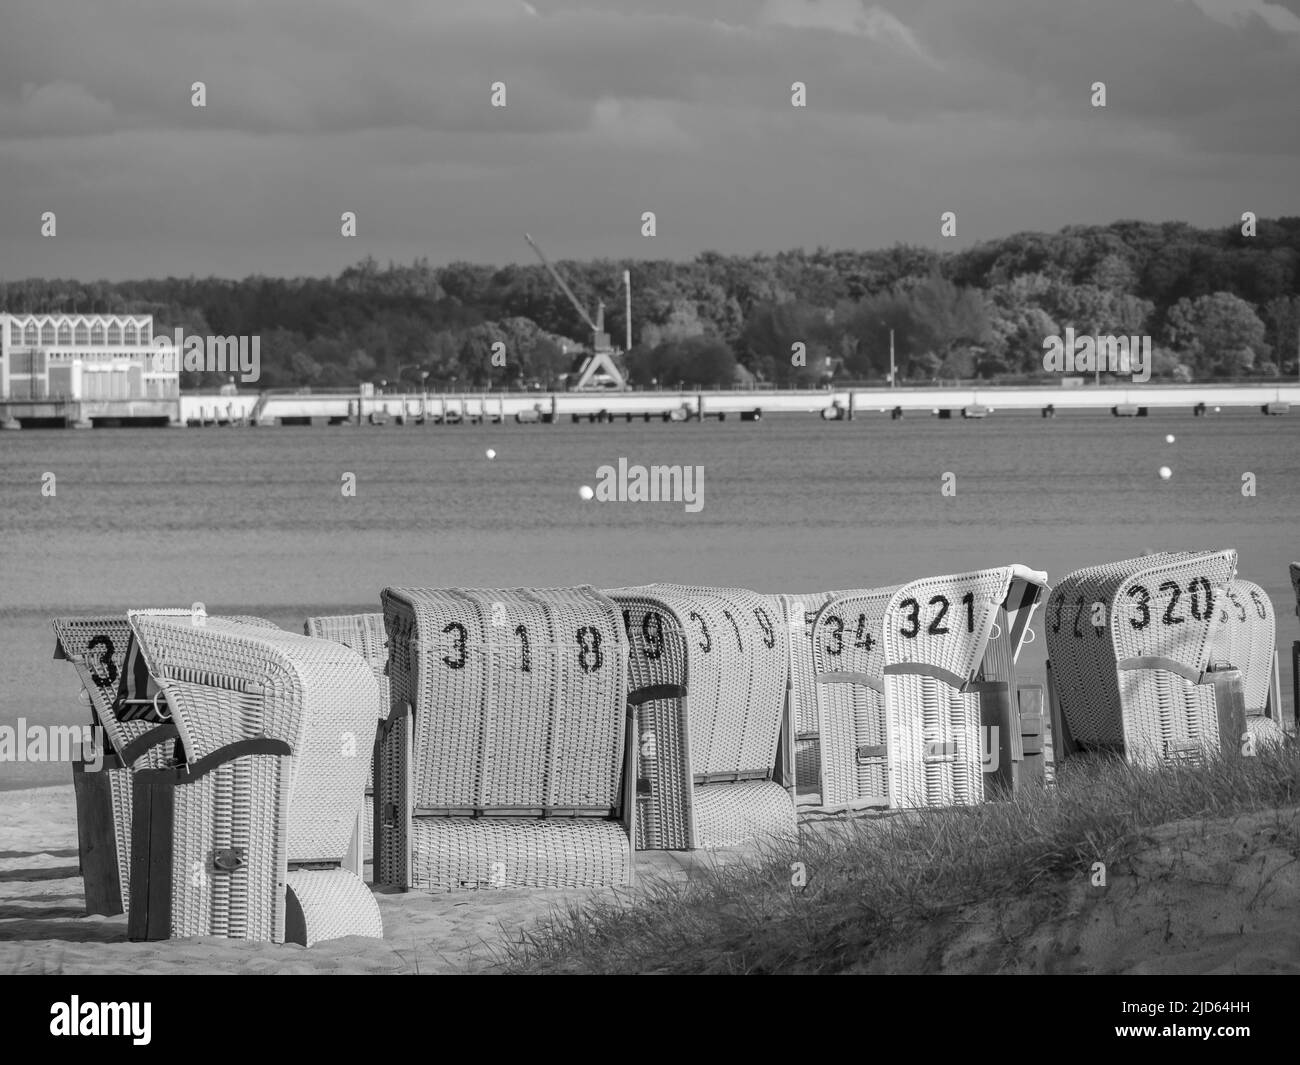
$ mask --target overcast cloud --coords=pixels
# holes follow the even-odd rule
[[[1020,230],[1135,218],[1229,225],[1249,208],[1264,217],[1300,213],[1300,0],[721,0],[419,0],[132,0],[5,0],[0,26],[0,277],[327,274],[359,259],[527,261],[526,229],[555,257],[685,258],[705,249],[744,252],[813,245],[877,247],[900,241],[939,247],[940,212],[958,212],[958,246]],[[339,236],[341,212],[357,212],[359,236]],[[657,212],[659,236],[640,236],[640,214]],[[790,106],[792,81],[807,83],[808,108]],[[490,107],[490,84],[507,83],[508,107]],[[57,212],[57,238],[39,236],[43,211]],[[207,109],[190,107],[192,82],[207,83]],[[1092,82],[1106,82],[1108,107],[1090,106]]]

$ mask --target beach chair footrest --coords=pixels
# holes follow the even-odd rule
[[[316,943],[348,936],[383,937],[382,923],[376,899],[364,882],[352,872],[343,869],[315,870],[289,870],[286,880],[285,941],[309,947]]]
[[[743,781],[696,786],[695,793],[696,847],[721,847],[736,846],[764,836],[792,837],[797,835],[797,817],[795,805],[786,789],[774,781]]]
[[[631,883],[632,855],[627,833],[621,823],[587,818],[567,820],[536,819],[424,817],[411,821],[411,887],[430,892],[500,888],[560,888],[616,886]]]

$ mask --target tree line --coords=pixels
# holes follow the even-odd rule
[[[891,334],[899,381],[920,383],[962,379],[1025,380],[1043,376],[1044,338],[1065,333],[1153,337],[1153,378],[1179,381],[1295,376],[1300,335],[1300,216],[1258,221],[1256,236],[1237,228],[1201,229],[1182,223],[1121,222],[1011,235],[951,253],[904,245],[873,251],[815,249],[744,256],[705,252],[688,262],[618,260],[562,261],[557,266],[590,314],[604,301],[606,327],[617,343],[625,334],[623,270],[631,272],[633,344],[623,361],[637,386],[670,388],[755,383],[784,387],[815,387],[831,382],[884,383],[890,371]],[[367,381],[391,388],[556,388],[573,367],[573,345],[589,341],[589,329],[540,264],[495,266],[462,262],[432,268],[427,260],[383,266],[369,257],[332,278],[174,278],[121,282],[30,279],[0,283],[0,307],[11,312],[152,313],[159,332],[261,336],[262,387],[350,388]]]

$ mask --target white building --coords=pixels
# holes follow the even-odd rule
[[[179,398],[179,373],[174,359],[155,359],[161,350],[153,345],[152,315],[0,314],[0,400],[163,400]]]

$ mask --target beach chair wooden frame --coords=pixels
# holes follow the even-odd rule
[[[606,592],[619,605],[631,643],[629,667],[634,687],[661,691],[681,689],[682,695],[644,703],[637,716],[638,846],[647,849],[722,848],[768,837],[792,837],[797,833],[792,743],[787,712],[789,653],[780,598],[742,590],[658,584]]]
[[[381,596],[388,640],[391,713],[382,726],[375,769],[375,882],[431,892],[486,888],[600,887],[632,883],[635,846],[632,708],[646,693],[627,692],[627,640],[615,604],[590,586],[555,589],[385,589]]]
[[[379,700],[376,707],[377,719],[382,721],[387,719],[390,709],[390,686],[387,674],[387,636],[382,612],[312,617],[306,619],[304,626],[305,635],[334,640],[351,648],[364,658],[374,674],[379,690]],[[365,788],[361,819],[364,857],[372,857],[375,828],[374,781],[374,762],[377,752],[372,752]]]
[[[131,632],[125,612],[115,615],[54,618],[51,623],[56,639],[54,658],[69,661],[73,665],[92,713],[91,724],[104,730],[103,764],[98,772],[88,772],[83,764],[73,762],[74,790],[77,808],[79,863],[84,883],[86,913],[112,916],[128,911],[132,820],[132,771],[137,768],[162,768],[172,758],[176,729],[170,724],[138,718],[119,722],[114,710],[128,656]],[[273,623],[253,617],[231,617],[227,620],[274,629]],[[192,608],[161,608],[153,612],[175,616],[196,616]]]
[[[371,669],[354,651],[335,642],[212,619],[196,626],[181,618],[134,612],[128,616],[134,638],[165,701],[185,756],[183,764],[134,774],[134,820],[128,936],[134,940],[210,935],[254,941],[313,943],[349,935],[383,937],[377,903],[356,871],[358,812],[375,729],[376,683]]]
[[[1216,668],[1214,657],[1228,593],[1236,574],[1237,556],[1233,550],[1195,552],[1167,552],[1082,569],[1067,575],[1051,594],[1046,620],[1054,726],[1059,722],[1067,742],[1056,744],[1057,761],[1077,752],[1117,752],[1133,763],[1152,765],[1194,761],[1240,751],[1246,734],[1244,682],[1237,668]]]
[[[1017,684],[1015,669],[1021,647],[1032,640],[1031,618],[1047,587],[1047,574],[1017,565],[930,578],[873,591],[848,593],[824,605],[813,625],[813,654],[821,751],[821,776],[816,789],[820,810],[843,811],[870,808],[910,808],[973,804],[1043,778],[1041,690]]]

